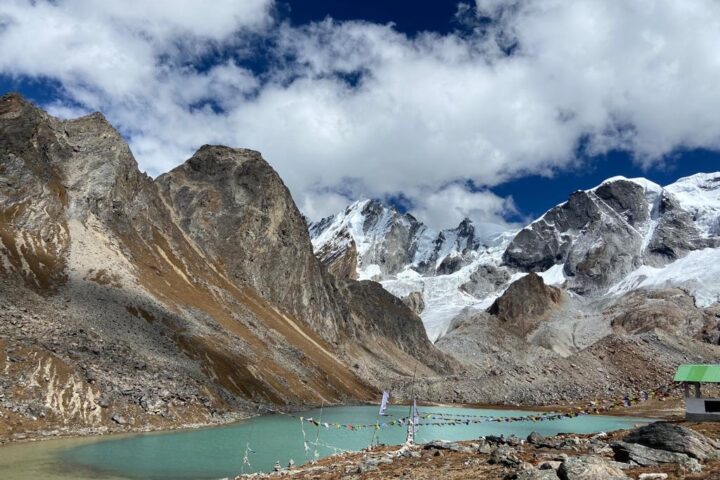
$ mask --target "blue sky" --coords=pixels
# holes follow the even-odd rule
[[[142,169],[155,176],[182,162],[204,143],[221,143],[260,150],[286,181],[302,211],[315,219],[338,210],[351,201],[369,196],[394,201],[437,228],[454,226],[466,215],[476,221],[508,225],[534,218],[578,189],[592,187],[611,175],[644,176],[663,185],[695,172],[720,170],[720,90],[715,79],[720,77],[719,5],[714,1],[609,3],[602,0],[580,0],[570,3],[553,0],[478,0],[474,2],[347,1],[217,0],[209,10],[201,0],[98,2],[88,0],[8,0],[0,5],[0,92],[17,90],[60,117],[72,117],[100,109],[127,139]]]

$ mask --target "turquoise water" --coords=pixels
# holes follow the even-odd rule
[[[247,441],[254,452],[249,455],[252,468],[244,467],[245,473],[270,470],[278,459],[284,467],[291,458],[299,465],[313,458],[315,438],[318,438],[318,456],[325,456],[335,453],[336,449],[357,450],[368,447],[373,435],[373,429],[355,430],[318,427],[305,423],[304,430],[310,449],[306,454],[303,444],[303,434],[300,421],[291,417],[279,415],[269,415],[226,426],[159,434],[141,434],[117,438],[84,439],[84,444],[56,448],[43,461],[49,472],[62,472],[63,476],[46,476],[41,478],[96,478],[165,480],[174,479],[209,479],[230,477],[243,471],[242,459]],[[562,432],[585,433],[622,429],[647,420],[626,417],[583,416],[543,422],[495,422],[456,426],[420,425],[417,436],[418,443],[435,439],[450,440],[469,440],[485,435],[515,435],[524,437],[534,430],[548,436]],[[371,406],[324,408],[322,422],[346,424],[370,424],[376,421],[377,407]],[[421,413],[448,412],[502,417],[527,415],[532,412],[520,411],[464,409],[444,407],[421,407]],[[405,428],[397,426],[381,429],[378,434],[381,444],[399,444],[405,440]],[[407,416],[407,407],[389,407],[390,418]],[[40,472],[36,469],[31,476],[24,477],[15,469],[13,479],[35,478]],[[312,410],[298,415],[319,419],[320,410]],[[0,467],[2,463],[5,447],[0,449]]]
[[[314,444],[319,432],[318,455],[323,456],[331,455],[339,449],[358,450],[367,447],[373,436],[373,429],[354,430],[318,427],[305,423],[303,428],[311,450],[306,453],[303,444],[303,434],[299,420],[281,415],[271,415],[228,426],[164,434],[141,435],[115,440],[108,440],[73,448],[60,454],[65,467],[77,466],[122,477],[150,479],[193,479],[220,478],[237,474],[243,469],[242,460],[247,441],[254,452],[249,455],[252,468],[245,467],[245,473],[270,470],[278,459],[284,467],[292,457],[298,465],[314,457]],[[623,429],[643,421],[639,419],[597,416],[584,416],[543,422],[486,423],[458,426],[421,426],[418,431],[418,442],[436,439],[451,440],[469,440],[484,435],[516,435],[524,437],[534,430],[546,436],[562,432],[587,433]],[[375,423],[377,406],[324,408],[322,422],[341,423]],[[529,413],[520,411],[453,409],[434,407],[421,408],[422,413],[448,412],[495,416],[520,416]],[[378,432],[380,443],[399,444],[405,440],[405,428],[397,426],[382,429]],[[392,416],[401,417],[407,415],[407,407],[391,407],[387,412]],[[320,418],[320,410],[301,413],[306,417]]]

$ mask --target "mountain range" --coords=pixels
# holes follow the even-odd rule
[[[691,294],[699,306],[708,306],[720,300],[717,264],[720,242],[720,173],[693,175],[664,187],[642,178],[611,177],[593,189],[574,192],[567,201],[551,209],[521,230],[489,231],[486,224],[478,228],[467,217],[457,227],[435,232],[411,215],[371,199],[355,202],[339,213],[311,225],[310,232],[317,257],[336,275],[377,280],[389,291],[400,297],[411,295],[425,306],[420,315],[433,342],[446,333],[455,317],[465,309],[485,310],[515,281],[530,272],[537,272],[547,284],[560,286],[580,299],[614,298],[636,288],[670,286],[681,287]]]
[[[628,390],[657,387],[679,363],[720,360],[719,263],[720,174],[698,174],[662,188],[646,180],[613,178],[591,190],[580,191],[520,231],[505,231],[465,219],[455,228],[435,232],[412,216],[373,200],[358,201],[336,215],[308,225],[280,177],[257,151],[206,144],[176,168],[154,179],[141,172],[124,138],[98,113],[71,120],[56,119],[16,94],[0,97],[0,372],[0,441],[36,436],[166,428],[224,422],[259,412],[259,406],[294,408],[310,405],[368,402],[386,388],[398,399],[409,398],[412,389],[427,401],[545,404],[609,397]]]

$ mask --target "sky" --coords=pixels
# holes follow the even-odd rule
[[[204,143],[259,149],[287,183],[300,209],[313,221],[341,210],[351,201],[371,197],[394,203],[437,229],[455,226],[463,218],[510,228],[530,220],[566,198],[574,190],[592,187],[612,175],[645,176],[663,185],[696,172],[720,171],[720,3],[713,0],[638,0],[631,2],[588,0],[365,1],[217,0],[211,3],[198,0],[3,0],[0,4],[0,93],[16,90],[60,118],[71,118],[100,110],[128,141],[141,169],[154,177],[180,164]]]

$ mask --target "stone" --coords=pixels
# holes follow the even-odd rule
[[[128,425],[129,421],[123,416],[118,414],[114,414],[111,416],[111,420],[120,425]]]
[[[557,473],[558,477],[562,480],[626,480],[628,478],[622,470],[612,465],[601,457],[587,456],[581,456],[577,457],[571,457],[561,463]]]
[[[507,445],[500,445],[491,452],[488,462],[491,464],[496,464],[515,467],[521,464],[521,460],[517,455],[515,449]]]
[[[490,443],[483,439],[482,438],[476,450],[478,454],[490,454],[494,448]]]
[[[664,473],[641,473],[638,478],[638,480],[667,480],[668,478],[668,474]]]
[[[624,442],[640,444],[651,448],[684,454],[688,456],[702,461],[708,459],[715,459],[720,457],[720,450],[717,442],[699,433],[682,426],[665,422],[655,422],[632,431],[624,438]]]
[[[537,432],[533,431],[528,436],[526,440],[529,444],[535,445],[537,446],[542,444],[546,442],[546,438],[542,435]]]
[[[472,448],[468,446],[461,445],[457,443],[453,442],[448,442],[436,440],[437,441],[432,441],[423,445],[423,449],[428,450],[428,449],[445,450],[454,452],[467,453],[472,453]]]
[[[529,470],[525,470],[515,473],[511,478],[514,480],[558,480],[559,478],[554,470],[545,470],[531,469]]]
[[[629,443],[620,441],[612,443],[611,446],[614,452],[614,459],[621,462],[632,462],[640,466],[654,466],[667,463],[676,463],[681,464],[689,462],[690,457],[685,454],[650,448],[640,444]]]
[[[551,470],[555,471],[558,469],[562,462],[560,461],[555,461],[549,460],[551,461],[545,461],[539,464],[538,468],[542,470]]]
[[[501,267],[497,267],[493,265],[480,265],[470,276],[469,280],[460,286],[460,289],[478,298],[483,298],[492,293],[498,290],[508,283],[511,277],[508,269]]]
[[[417,315],[419,315],[424,311],[425,307],[425,303],[421,292],[415,291],[410,293],[406,296],[402,298],[403,303],[405,303],[411,311]]]

